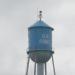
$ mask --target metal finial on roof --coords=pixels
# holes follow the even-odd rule
[[[42,11],[39,11],[39,18],[41,21],[42,15]]]

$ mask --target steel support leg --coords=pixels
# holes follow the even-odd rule
[[[26,74],[27,75],[28,75],[29,64],[30,58],[28,57],[27,65]]]
[[[52,59],[53,69],[54,75],[56,75],[55,68],[53,56],[52,54]]]
[[[34,68],[34,75],[36,75],[36,63],[35,61]]]
[[[45,75],[47,75],[47,67],[45,62]]]

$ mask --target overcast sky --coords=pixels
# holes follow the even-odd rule
[[[55,30],[53,32],[53,49],[55,52],[54,56],[55,62],[56,71],[57,75],[75,75],[75,0],[0,0],[0,75],[25,75],[26,64],[27,60],[26,50],[28,47],[28,35],[27,28],[37,21],[38,21],[38,16],[37,18],[38,12],[38,10],[42,10],[43,12],[43,21],[47,23],[48,25],[53,27]],[[48,63],[48,75],[53,75],[51,60]],[[33,64],[32,66],[33,62],[31,62],[30,67],[29,74],[30,75],[32,75],[31,74],[33,70]]]

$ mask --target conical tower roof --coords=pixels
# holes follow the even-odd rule
[[[55,30],[44,22],[45,21],[40,20],[38,21],[28,28],[30,29],[39,27],[43,27],[48,28],[53,30]]]

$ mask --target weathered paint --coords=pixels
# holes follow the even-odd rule
[[[32,26],[28,28],[28,32],[29,44],[29,49],[28,53],[29,53],[32,60],[39,63],[40,62],[44,62],[48,61],[52,54],[53,53],[52,48],[52,33],[53,29],[54,28],[50,27],[42,21],[39,21],[37,22]],[[39,53],[38,54],[38,52],[39,52]],[[46,59],[46,60],[45,61],[45,59]]]

